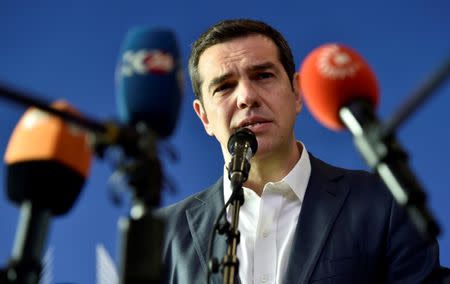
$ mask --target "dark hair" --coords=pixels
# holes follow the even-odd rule
[[[265,23],[260,21],[248,19],[234,19],[230,20],[224,20],[214,25],[205,32],[194,42],[189,60],[189,73],[191,80],[193,90],[196,98],[202,100],[201,88],[201,79],[198,70],[198,65],[200,57],[205,50],[211,46],[232,40],[241,37],[257,34],[265,36],[272,40],[278,48],[278,53],[279,59],[292,83],[292,79],[295,72],[295,66],[291,49],[283,36],[277,30]]]

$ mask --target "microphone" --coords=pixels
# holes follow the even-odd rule
[[[427,239],[434,239],[439,233],[439,228],[426,206],[426,197],[421,186],[409,167],[407,153],[403,150],[393,134],[387,136],[382,134],[382,126],[374,111],[379,101],[379,90],[376,78],[368,64],[357,52],[350,48],[339,44],[325,44],[312,51],[305,59],[300,70],[300,74],[297,84],[303,95],[305,102],[313,116],[326,127],[335,130],[346,128],[352,133],[355,145],[370,167],[376,170],[397,202],[405,207],[419,232]]]
[[[255,134],[247,128],[239,128],[234,134],[230,136],[227,146],[229,153],[233,156],[228,166],[228,176],[233,185],[241,185],[247,180],[250,169],[250,160],[256,153],[258,146]]]
[[[6,150],[4,158],[6,165],[6,179],[7,195],[9,199],[21,207],[21,213],[14,243],[11,259],[5,274],[7,283],[38,283],[41,269],[41,258],[51,217],[66,214],[74,204],[89,172],[92,155],[88,145],[86,135],[75,126],[65,123],[58,118],[50,115],[35,108],[31,108],[26,111],[13,131]],[[52,107],[61,111],[76,113],[66,102],[55,102]]]
[[[152,29],[144,27],[137,27],[130,30],[126,37],[122,48],[116,75],[117,83],[117,94],[116,98],[120,121],[131,127],[135,127],[141,138],[137,142],[142,154],[136,155],[128,172],[130,184],[133,190],[133,203],[129,218],[121,218],[119,222],[119,228],[121,236],[120,257],[120,283],[160,283],[163,266],[161,262],[163,235],[163,224],[159,219],[155,218],[149,209],[159,205],[163,176],[162,169],[156,151],[156,138],[167,138],[174,131],[179,112],[182,96],[183,81],[179,50],[175,35],[172,31],[165,29]]]
[[[211,272],[217,273],[219,266],[223,266],[224,283],[234,283],[238,272],[239,262],[236,254],[238,245],[240,241],[240,234],[238,228],[240,207],[244,202],[244,195],[242,185],[247,179],[250,169],[250,160],[256,152],[258,147],[255,134],[247,128],[239,128],[234,134],[230,136],[227,146],[229,152],[232,156],[230,163],[228,165],[228,176],[231,182],[232,194],[217,218],[215,224],[212,236],[211,236],[208,248],[208,254],[210,262],[207,275],[207,283],[209,283]],[[221,234],[227,234],[227,252],[220,265],[216,259],[212,257],[212,249],[215,236],[216,230]],[[225,214],[227,206],[232,204],[231,225],[227,222],[223,226],[219,225],[220,220]]]
[[[379,97],[379,90],[377,81],[375,76],[368,64],[357,52],[345,46],[336,44],[328,44],[319,47],[312,51],[305,59],[301,67],[298,85],[303,92],[304,100],[313,116],[321,123],[328,128],[335,130],[339,130],[345,127],[339,116],[339,112],[342,107],[352,102],[362,100],[367,102],[373,109],[378,105]]]
[[[179,48],[175,35],[172,31],[165,29],[153,29],[142,27],[137,27],[130,30],[125,39],[122,49],[116,75],[117,79],[117,94],[116,99],[120,121],[128,125],[135,125],[142,122],[160,138],[165,138],[172,134],[178,117],[182,97],[183,81]]]

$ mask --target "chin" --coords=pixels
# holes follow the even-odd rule
[[[257,152],[255,158],[256,156],[259,160],[261,158],[265,158],[275,153],[281,153],[286,151],[286,144],[281,143],[281,141],[272,139],[271,140],[262,138],[260,140],[259,136],[257,139],[258,143],[258,147]]]
[[[270,156],[271,153],[273,153],[274,149],[265,143],[260,143],[260,141],[258,141],[258,147],[257,152],[255,156],[256,159],[262,159],[267,157]]]

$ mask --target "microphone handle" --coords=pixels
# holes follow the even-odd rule
[[[1,274],[0,279],[6,283],[29,284],[38,284],[40,279],[41,270],[42,270],[41,260],[51,218],[51,214],[49,210],[39,208],[30,201],[26,201],[21,204],[19,223],[18,224],[11,258],[7,268]]]
[[[120,236],[119,284],[134,284],[161,283],[164,270],[164,265],[161,260],[164,235],[164,222],[153,214],[152,210],[160,205],[160,197],[163,179],[163,174],[160,162],[157,157],[150,159],[147,157],[141,157],[141,159],[133,162],[128,166],[128,171],[124,172],[128,175],[128,182],[133,194],[132,207],[128,217],[122,217],[118,224]]]
[[[341,108],[339,112],[340,119],[353,135],[355,146],[371,168],[375,170],[381,178],[399,205],[403,206],[407,211],[411,220],[421,235],[427,240],[433,240],[439,235],[440,231],[439,226],[433,217],[426,205],[426,195],[418,180],[408,165],[408,156],[406,152],[397,141],[394,135],[382,136],[380,123],[368,102],[363,100],[357,100]]]
[[[164,223],[154,215],[149,210],[137,207],[145,207],[143,204],[134,206],[134,210],[140,210],[144,212],[142,216],[134,216],[120,218],[118,224],[121,241],[120,245],[119,284],[157,284],[161,283],[161,276],[164,270],[164,266],[161,260],[162,254]]]

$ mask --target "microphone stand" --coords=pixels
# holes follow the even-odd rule
[[[241,172],[236,172],[231,174],[231,178],[232,194],[230,198],[232,199],[232,207],[233,209],[231,217],[231,226],[226,230],[227,240],[227,254],[223,258],[223,264],[224,284],[234,284],[239,270],[239,261],[237,257],[237,247],[240,241],[240,233],[238,229],[240,207],[244,204],[244,197],[242,185],[245,179]]]
[[[228,177],[230,180],[232,191],[231,197],[226,203],[219,216],[214,227],[212,236],[210,240],[208,252],[211,259],[212,246],[216,230],[221,234],[227,234],[227,251],[220,265],[215,258],[210,260],[208,270],[208,283],[210,279],[210,270],[217,273],[219,266],[223,267],[223,284],[234,284],[236,279],[238,279],[239,265],[239,261],[237,257],[237,247],[240,241],[240,233],[238,229],[240,207],[244,204],[244,194],[242,186],[247,179],[250,169],[250,158],[257,152],[257,142],[256,137],[253,132],[245,128],[240,128],[229,138],[228,145],[228,151],[232,154],[232,158],[228,166]],[[226,212],[226,208],[231,202],[233,209],[231,219],[231,227],[227,220],[224,225],[219,225],[220,219]]]
[[[127,176],[132,196],[132,205],[128,216],[119,218],[118,225],[120,238],[119,257],[119,284],[161,283],[163,267],[161,262],[162,256],[163,232],[163,223],[153,215],[152,210],[160,205],[163,176],[161,165],[156,149],[156,136],[143,124],[136,124],[137,143],[131,144],[127,147],[122,145],[126,158],[116,171]],[[100,136],[95,146],[103,154],[104,147]]]
[[[248,152],[252,153],[256,153],[257,145],[256,138],[250,130],[246,129],[238,130],[238,131],[230,137],[228,144],[229,151],[234,154],[228,168],[230,181],[232,190],[232,194],[228,203],[231,201],[233,208],[231,219],[231,226],[226,226],[222,229],[227,235],[227,252],[223,259],[222,265],[223,265],[224,284],[234,284],[236,279],[238,279],[239,265],[239,261],[237,257],[237,247],[240,241],[240,233],[238,229],[240,207],[243,205],[244,201],[243,183],[247,180],[250,169],[249,157],[247,156]],[[241,154],[236,154],[237,151]]]

